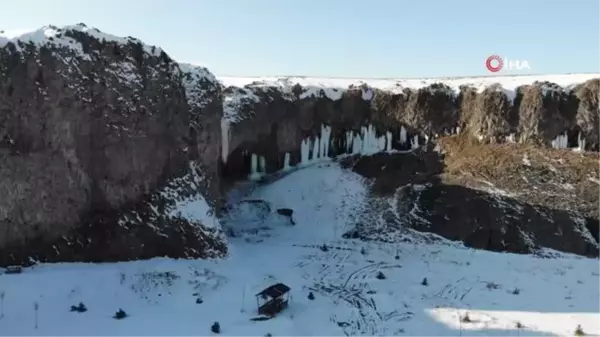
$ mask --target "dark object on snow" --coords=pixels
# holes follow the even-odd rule
[[[196,304],[202,304],[203,302],[204,301],[200,298],[197,298],[196,300]]]
[[[14,266],[7,266],[6,269],[5,274],[18,274],[22,273],[22,267],[17,265],[12,265]]]
[[[397,256],[393,257],[397,260],[401,259],[400,258],[399,255],[395,255]]]
[[[362,247],[360,251],[360,252],[362,255],[366,255],[366,251],[364,247]]]
[[[386,279],[386,277],[380,270],[376,276],[376,278],[381,280]]]
[[[314,294],[312,293],[314,292],[309,292],[308,297],[309,300],[314,300],[315,298]]]
[[[253,321],[264,321],[269,320],[273,318],[273,316],[257,316],[259,317],[254,317],[249,320]]]
[[[421,285],[426,286],[428,286],[428,281],[426,277],[422,280]]]
[[[575,332],[574,330],[574,335],[577,336],[584,336],[586,335],[582,329],[581,325],[579,325],[576,328]]]
[[[513,296],[514,295],[519,295],[520,293],[520,289],[516,288],[512,291]]]
[[[320,246],[320,248],[323,252],[327,252],[329,250],[327,245],[326,244],[322,244],[324,245]]]
[[[295,225],[295,222],[292,217],[293,213],[293,210],[288,208],[280,208],[282,209],[277,209],[276,213],[277,212],[280,215],[288,217],[292,225]]]
[[[348,239],[359,239],[360,237],[360,235],[358,231],[356,230],[352,230],[348,232],[347,232],[342,235],[343,238]]]
[[[77,312],[82,313],[87,311],[87,309],[85,305],[81,302],[76,306],[71,306],[71,312]]]
[[[124,311],[121,309],[119,309],[115,314],[113,317],[114,319],[118,319],[118,320],[126,318],[128,316],[125,311]]]
[[[469,316],[468,312],[461,318],[461,322],[466,323],[471,323],[472,321]]]
[[[272,334],[270,333],[268,333],[264,336],[267,337],[272,337]]]
[[[211,331],[216,334],[220,334],[221,330],[220,328],[220,324],[218,322],[214,322],[214,323],[211,327]]]
[[[258,308],[259,315],[274,316],[280,312],[288,306],[290,288],[286,285],[282,283],[277,283],[266,288],[262,291],[256,295]],[[264,302],[261,306],[261,298]]]

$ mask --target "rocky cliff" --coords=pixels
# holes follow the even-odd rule
[[[597,191],[597,158],[588,153],[599,150],[598,94],[600,83],[598,74],[502,78],[414,80],[333,80],[300,78],[252,79],[216,78],[205,68],[177,63],[158,47],[149,46],[136,39],[112,36],[81,24],[62,28],[52,26],[12,39],[0,39],[0,246],[0,265],[32,263],[36,261],[119,261],[163,256],[193,258],[220,257],[228,252],[218,217],[226,185],[241,179],[259,179],[266,174],[346,154],[344,165],[365,176],[373,187],[373,204],[349,236],[380,240],[385,232],[410,229],[436,233],[478,248],[530,253],[537,245],[592,256],[598,255],[598,206]],[[464,166],[465,160],[483,153],[492,153],[503,162],[478,160],[489,166]],[[526,158],[536,158],[534,168],[519,164]],[[530,190],[551,191],[542,198]],[[371,224],[373,218],[386,220]],[[528,184],[513,184],[523,179]],[[514,179],[505,179],[508,171]]]
[[[30,263],[34,261],[116,261],[160,256],[183,257],[206,257],[223,255],[227,249],[216,219],[205,213],[218,195],[218,158],[220,154],[220,123],[222,111],[219,95],[220,86],[206,69],[178,65],[160,48],[148,46],[133,38],[118,38],[80,24],[61,28],[50,26],[15,39],[0,41],[0,195],[0,265]],[[189,220],[174,212],[191,202],[204,208],[204,212]]]
[[[287,166],[286,153],[291,165],[302,161],[303,141],[312,158],[314,144],[324,137],[332,144],[327,153],[314,154],[332,156],[360,151],[372,153],[387,149],[407,149],[444,135],[460,133],[484,143],[514,142],[552,148],[578,148],[582,150],[598,151],[599,141],[598,96],[600,81],[597,74],[582,75],[536,76],[399,81],[369,80],[330,80],[303,78],[281,78],[261,80],[223,78],[224,84],[234,84],[224,88],[224,99],[226,130],[229,139],[223,152],[228,153],[225,174],[238,177],[250,174],[253,152],[258,159],[258,171],[263,156],[266,173]],[[367,149],[359,150],[364,147],[365,138]]]
[[[598,256],[598,99],[600,80],[598,74],[580,75],[409,81],[368,81],[286,78],[257,80],[224,78],[223,83],[232,85],[224,89],[224,154],[228,153],[223,172],[225,179],[259,179],[268,173],[308,164],[330,157],[345,155],[344,164],[367,178],[373,186],[372,203],[348,237],[394,241],[394,235],[411,229],[436,234],[478,248],[519,253],[529,253],[548,248],[590,256]]]

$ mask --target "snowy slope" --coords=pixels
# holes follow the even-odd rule
[[[280,179],[264,185],[248,185],[233,192],[230,199],[235,205],[225,223],[237,235],[230,239],[230,257],[219,261],[179,261],[160,259],[140,262],[96,265],[88,264],[41,265],[18,275],[0,275],[0,292],[4,294],[0,334],[103,335],[209,335],[212,322],[219,321],[223,335],[401,335],[539,335],[552,334],[571,335],[578,324],[589,334],[599,334],[598,261],[569,256],[552,259],[471,250],[456,244],[368,243],[340,239],[341,234],[349,229],[355,214],[365,206],[366,189],[361,177],[330,162],[288,173]],[[276,282],[284,282],[292,288],[291,305],[285,312],[272,320],[255,322],[249,319],[256,316],[255,293]],[[295,227],[273,212],[279,207],[294,208]],[[241,199],[261,199],[270,203],[271,211],[258,207],[259,203],[240,202]],[[69,307],[83,301],[89,310],[84,313],[69,312]],[[110,317],[121,307],[131,316],[119,321]],[[459,323],[467,311],[472,323]],[[311,289],[316,297],[312,302],[306,297]],[[385,279],[375,278],[379,270],[385,275]],[[36,326],[35,302],[39,306]],[[326,252],[318,248],[325,244],[329,247]],[[429,285],[420,285],[425,276]],[[518,331],[517,322],[525,326]],[[195,303],[199,296],[203,303]]]

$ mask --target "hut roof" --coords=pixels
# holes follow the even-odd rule
[[[278,283],[270,286],[266,288],[260,292],[255,295],[258,296],[268,296],[272,298],[275,298],[280,296],[288,292],[291,288],[286,285],[282,283]]]

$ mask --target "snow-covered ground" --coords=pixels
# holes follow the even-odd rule
[[[280,88],[283,92],[292,91],[294,85],[298,84],[315,92],[322,90],[328,91],[335,90],[336,93],[331,93],[326,96],[339,96],[351,86],[359,86],[366,84],[371,87],[392,92],[402,92],[404,88],[419,89],[437,83],[442,83],[447,85],[456,93],[460,92],[460,86],[474,87],[480,92],[493,84],[499,84],[507,91],[514,92],[518,86],[529,85],[537,81],[542,82],[552,82],[568,90],[574,85],[582,83],[588,80],[600,77],[600,73],[580,73],[578,74],[562,74],[495,76],[470,77],[433,78],[411,79],[364,79],[342,78],[298,77],[243,77],[217,76],[223,85],[228,86],[242,87],[246,85],[273,87]]]
[[[366,201],[366,191],[361,178],[333,163],[320,163],[288,174],[268,184],[251,185],[232,194],[231,199],[263,199],[271,204],[270,212],[260,203],[238,202],[225,225],[234,229],[236,236],[230,239],[230,256],[223,260],[178,261],[166,259],[114,264],[66,264],[42,265],[26,270],[21,274],[0,275],[0,335],[210,335],[212,322],[219,321],[222,335],[422,335],[572,335],[578,324],[588,334],[600,334],[598,261],[570,256],[553,259],[471,250],[456,244],[365,243],[341,238]],[[257,315],[255,293],[276,282],[282,282],[292,287],[290,307],[274,319],[264,321],[251,321]],[[295,227],[274,211],[278,208],[294,208]],[[83,302],[88,310],[82,313],[70,312],[70,306]],[[111,318],[120,307],[130,316],[121,321]],[[467,312],[471,322],[460,322]],[[307,298],[311,290],[314,294],[314,301]],[[385,275],[384,279],[376,278],[379,271]],[[421,284],[426,277],[429,285]],[[318,247],[329,246],[326,251]]]

